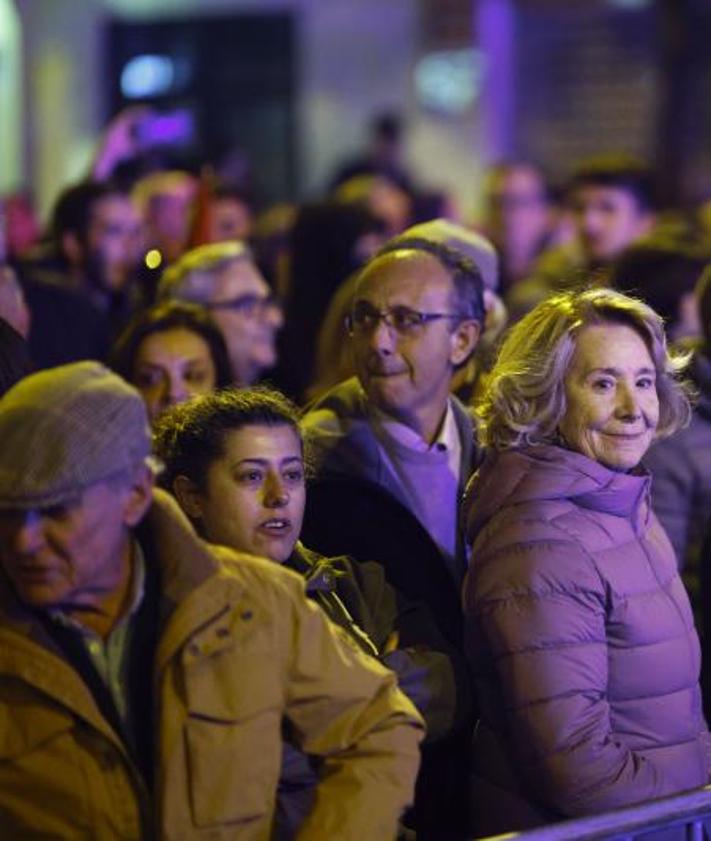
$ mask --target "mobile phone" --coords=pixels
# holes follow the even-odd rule
[[[146,148],[161,146],[188,146],[194,141],[194,116],[188,109],[177,109],[169,112],[149,114],[139,122],[136,127],[137,140],[141,147]]]

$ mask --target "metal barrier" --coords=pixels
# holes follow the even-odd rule
[[[589,817],[567,821],[524,832],[495,836],[496,839],[515,839],[519,841],[633,841],[645,839],[654,841],[655,834],[668,830],[668,838],[675,829],[673,838],[683,841],[711,841],[711,831],[707,836],[704,832],[704,821],[708,832],[711,828],[711,786],[689,793],[647,802],[636,806]]]

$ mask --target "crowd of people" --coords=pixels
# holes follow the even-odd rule
[[[454,841],[518,831],[699,788],[711,781],[711,743],[703,708],[702,642],[711,637],[711,579],[704,563],[711,545],[711,240],[702,210],[665,207],[647,164],[617,153],[586,160],[556,189],[530,161],[503,162],[488,172],[481,220],[465,225],[445,197],[423,192],[396,155],[397,121],[380,120],[368,155],[343,166],[319,201],[257,209],[246,184],[221,182],[214,173],[138,166],[126,128],[127,115],[111,125],[87,178],[61,192],[43,236],[31,213],[6,217],[8,253],[0,277],[0,821],[11,838],[320,839]]]

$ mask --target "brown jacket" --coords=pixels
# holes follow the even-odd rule
[[[323,758],[323,773],[315,807],[297,838],[301,839],[392,839],[400,812],[412,799],[422,721],[408,700],[397,690],[394,675],[345,642],[319,609],[306,601],[300,577],[269,563],[206,546],[196,538],[170,499],[158,491],[148,521],[161,569],[161,626],[154,667],[154,696],[157,707],[156,761],[153,797],[149,795],[123,743],[99,711],[88,689],[37,621],[17,603],[4,581],[0,590],[0,827],[7,838],[136,839],[269,839],[281,754],[282,722],[286,722],[300,748]]]

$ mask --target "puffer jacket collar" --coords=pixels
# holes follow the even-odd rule
[[[615,471],[583,455],[555,445],[543,444],[488,454],[484,464],[471,480],[466,492],[465,508],[468,512],[466,527],[469,544],[473,543],[479,533],[493,516],[504,507],[531,502],[573,500],[580,507],[609,514],[630,520],[639,534],[646,528],[651,512],[649,501],[650,477],[641,467],[627,473]]]

